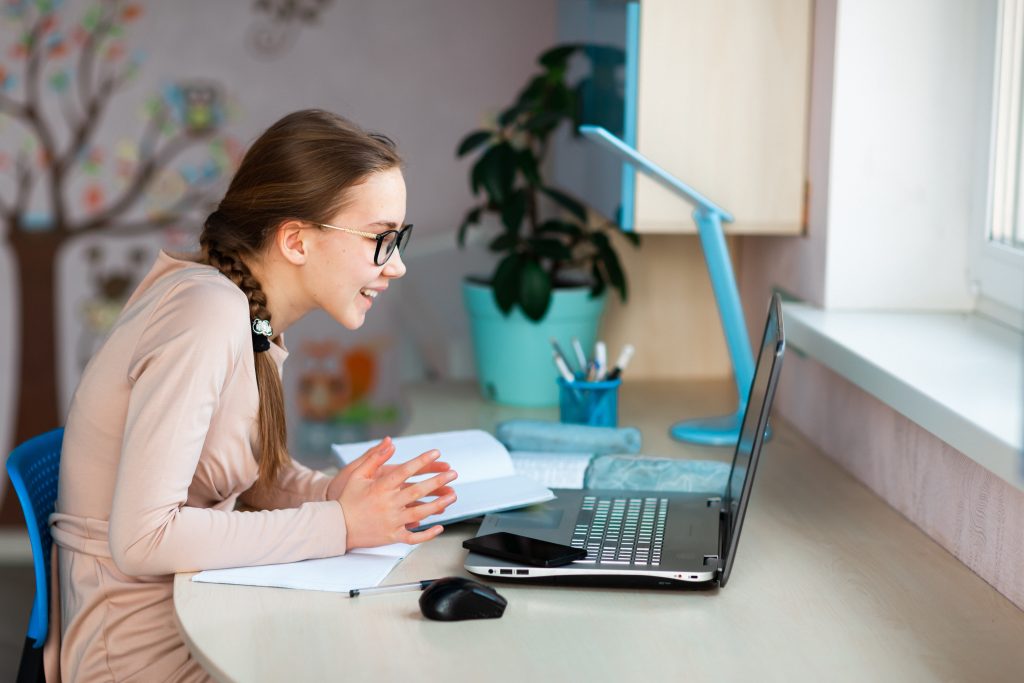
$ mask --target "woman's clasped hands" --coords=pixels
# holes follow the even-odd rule
[[[436,450],[428,451],[404,463],[396,465],[384,465],[395,454],[395,447],[389,436],[347,466],[333,478],[327,494],[339,502],[344,512],[347,534],[346,548],[370,547],[396,543],[417,544],[434,538],[444,530],[440,524],[416,533],[410,530],[419,526],[425,518],[442,512],[456,500],[456,494],[448,484],[458,476],[448,463],[439,460],[440,452]],[[413,483],[406,481],[412,477],[433,473],[432,477]],[[424,502],[420,499],[437,496],[434,500]]]

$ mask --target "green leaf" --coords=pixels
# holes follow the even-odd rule
[[[472,167],[470,175],[470,183],[473,196],[479,195],[480,188],[483,184],[483,177],[486,164],[483,156]]]
[[[500,113],[497,119],[498,124],[503,128],[508,126],[513,123],[518,116],[526,109],[521,101],[516,103]]]
[[[558,239],[546,238],[531,238],[528,242],[532,250],[539,256],[553,259],[557,261],[566,261],[572,259],[572,254],[568,247]]]
[[[520,254],[514,253],[503,259],[498,265],[492,280],[492,285],[495,301],[502,313],[507,316],[519,298],[521,273],[522,269],[522,258]]]
[[[582,230],[579,225],[569,222],[556,219],[551,219],[538,226],[538,233],[543,234],[548,233],[563,234],[573,238],[577,238],[582,234]]]
[[[519,241],[515,235],[507,233],[503,233],[494,239],[488,244],[488,249],[493,252],[500,252],[513,250],[515,248]]]
[[[525,129],[542,137],[558,126],[563,116],[559,113],[554,111],[543,111],[535,116],[531,117],[525,125]]]
[[[491,131],[479,130],[467,135],[460,143],[456,153],[456,158],[461,157],[478,147],[485,142],[489,140],[494,135]]]
[[[549,69],[555,69],[559,67],[564,67],[573,53],[581,47],[579,44],[568,44],[552,47],[540,55],[538,62],[543,66]]]
[[[564,86],[550,90],[548,99],[546,103],[548,109],[552,112],[562,117],[573,119],[578,117],[578,103],[579,99],[576,93],[572,90]]]
[[[510,195],[507,202],[502,206],[501,213],[502,221],[508,233],[514,238],[519,234],[520,229],[526,210],[526,195],[524,191],[520,190]]]
[[[517,154],[514,148],[505,142],[491,147],[482,157],[479,162],[482,166],[480,174],[480,182],[492,200],[498,204],[502,204],[511,191],[514,182],[517,165]]]
[[[539,75],[532,78],[519,94],[516,99],[517,104],[515,108],[519,109],[520,111],[534,107],[543,94],[547,86],[547,80],[543,75]]]
[[[601,295],[604,291],[606,287],[604,279],[604,275],[599,268],[596,261],[591,264],[591,273],[593,281],[590,291],[590,296],[595,297]]]
[[[579,219],[580,221],[585,223],[587,219],[587,213],[585,207],[575,199],[560,191],[550,187],[541,187],[541,190],[552,199]]]
[[[462,222],[459,227],[457,235],[457,243],[460,248],[463,248],[465,243],[465,236],[469,226],[478,224],[481,216],[482,211],[482,207],[477,207],[467,212]]]
[[[538,161],[532,150],[528,148],[519,149],[518,165],[521,172],[528,183],[533,186],[540,186],[542,182],[538,166]]]
[[[550,306],[552,285],[549,274],[545,271],[539,263],[533,260],[527,260],[523,263],[520,281],[519,302],[525,315],[531,320],[538,321],[542,319]]]
[[[606,235],[602,233],[594,233],[591,238],[592,243],[598,248],[598,254],[611,285],[616,288],[623,302],[627,301],[627,288],[625,275],[620,262]]]

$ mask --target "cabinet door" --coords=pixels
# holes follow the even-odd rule
[[[640,13],[639,74],[637,106],[637,148],[646,156],[733,214],[736,222],[724,225],[728,234],[799,234],[805,230],[806,175],[812,12],[813,0],[643,0]],[[638,232],[659,233],[695,232],[691,205],[641,173],[636,178],[634,227]]]

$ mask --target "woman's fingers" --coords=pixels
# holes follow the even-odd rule
[[[403,526],[418,526],[425,518],[441,513],[450,505],[455,502],[456,498],[455,494],[450,494],[431,501],[423,502],[408,506],[406,512],[403,517]]]
[[[409,478],[423,472],[424,468],[428,465],[438,460],[440,456],[440,452],[435,449],[425,452],[415,458],[399,465],[380,478],[385,485],[397,489]]]
[[[406,531],[400,541],[409,544],[418,544],[432,539],[439,535],[443,530],[443,526],[439,525],[435,525],[423,531],[417,532]]]
[[[371,479],[375,477],[379,468],[395,453],[395,448],[390,438],[385,438],[382,442],[370,449],[361,457],[366,459],[352,472]]]
[[[434,473],[438,473],[450,470],[451,466],[447,461],[437,460],[430,463],[419,472],[421,474]]]
[[[435,496],[439,497],[455,493],[454,489],[449,486],[441,486],[441,487],[427,494],[424,498],[427,497]],[[403,490],[409,487],[415,485],[408,483],[402,486]],[[409,503],[409,505],[415,504],[415,500],[413,503]]]
[[[458,477],[456,471],[449,471],[434,475],[428,479],[411,485],[401,491],[403,501],[406,505],[427,496],[434,495],[433,492],[446,485]]]

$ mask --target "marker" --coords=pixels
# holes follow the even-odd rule
[[[369,594],[393,592],[399,592],[411,590],[423,590],[437,580],[424,580],[416,582],[362,588],[349,590],[348,594],[351,599],[360,595]]]
[[[596,366],[595,381],[601,381],[604,377],[607,366],[607,351],[605,343],[602,341],[596,341],[595,346],[594,360]]]
[[[552,354],[557,368],[562,377],[566,380],[566,382],[572,383],[575,381],[575,377],[562,356],[557,351]]]
[[[582,345],[577,337],[572,337],[571,343],[577,358],[578,364],[582,372],[586,373],[588,363]]]
[[[634,353],[635,349],[632,344],[626,344],[623,348],[612,371],[607,375],[607,379],[611,380],[618,379],[622,372],[626,368]]]
[[[560,347],[556,339],[553,336],[550,340],[556,358],[560,358],[564,364],[568,367],[568,362],[567,358]]]

